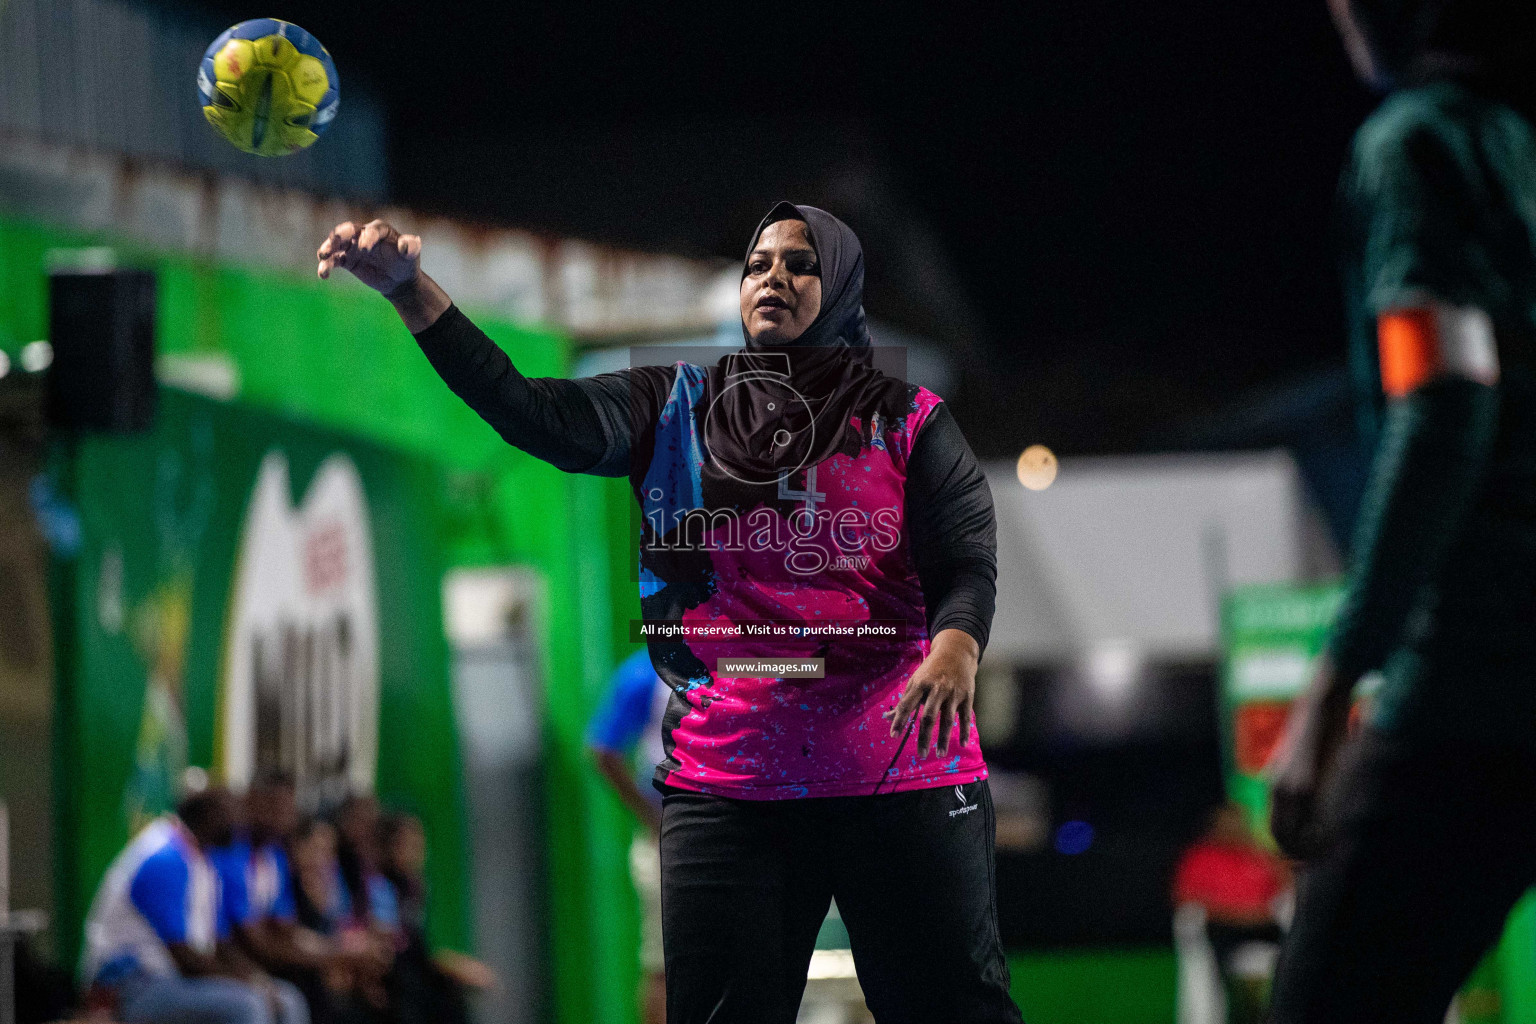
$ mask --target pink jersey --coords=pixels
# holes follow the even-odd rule
[[[894,738],[881,714],[895,704],[929,649],[924,598],[912,557],[905,518],[906,466],[915,438],[941,399],[914,386],[909,411],[898,421],[853,424],[865,439],[856,456],[841,454],[779,477],[777,501],[716,518],[703,516],[696,532],[673,528],[698,505],[703,449],[699,410],[707,370],[679,362],[673,390],[658,420],[654,453],[638,494],[651,536],[688,536],[707,557],[688,601],[666,603],[690,631],[681,644],[651,640],[652,661],[674,691],[663,725],[664,758],[656,778],[668,786],[746,799],[865,795],[970,783],[988,774],[973,727],[964,746],[953,740],[948,756],[917,757],[916,728]],[[823,678],[772,678],[721,674],[719,660],[824,658]],[[752,635],[700,638],[701,627],[716,626],[727,632],[749,623],[802,623],[821,631],[818,636]],[[648,618],[677,616],[653,600],[677,581],[664,579],[641,562],[641,591]]]

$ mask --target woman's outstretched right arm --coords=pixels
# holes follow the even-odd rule
[[[319,277],[327,278],[335,267],[346,269],[390,300],[434,368],[452,390],[512,445],[563,470],[617,476],[626,474],[633,430],[642,419],[633,415],[627,371],[579,381],[556,378],[526,378],[515,368],[506,354],[453,304],[447,293],[420,269],[421,239],[414,235],[402,235],[386,222],[376,220],[361,227],[350,222],[338,225],[317,250]]]

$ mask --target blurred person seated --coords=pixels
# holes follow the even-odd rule
[[[1214,809],[1208,830],[1183,854],[1174,873],[1173,900],[1178,911],[1195,905],[1200,910],[1226,1006],[1226,1017],[1230,1024],[1256,1024],[1264,1018],[1270,977],[1288,910],[1291,881],[1287,863],[1260,845],[1248,826],[1242,808],[1230,803]]]
[[[245,830],[228,846],[215,851],[212,858],[220,876],[224,913],[230,923],[233,938],[247,955],[269,972],[295,984],[305,996],[315,1021],[330,1021],[339,1016],[324,979],[330,968],[349,969],[350,960],[326,935],[304,926],[298,921],[296,887],[287,849],[299,825],[293,777],[276,771],[263,776],[254,783],[245,798]]]
[[[397,1021],[427,1024],[469,1024],[467,989],[485,990],[497,984],[494,972],[482,962],[464,954],[447,950],[432,954],[425,933],[427,893],[424,874],[427,852],[425,829],[418,817],[404,813],[386,814],[381,823],[381,870],[396,892],[404,944],[395,957],[389,980],[391,1014]]]
[[[220,878],[223,907],[234,938],[256,962],[269,969],[309,963],[309,958],[296,947],[294,893],[286,846],[297,820],[292,778],[275,772],[254,782],[244,801],[244,829],[238,831],[233,842],[212,852],[211,858]]]
[[[653,669],[648,649],[643,648],[622,662],[612,675],[606,697],[588,727],[587,740],[599,772],[639,823],[630,848],[630,875],[641,905],[640,982],[638,997],[642,1024],[664,1024],[666,1018],[665,969],[662,941],[660,847],[661,795],[650,782],[663,757],[661,721],[671,691]]]
[[[342,886],[339,892],[341,914],[347,925],[366,928],[385,938],[398,947],[400,934],[400,909],[395,891],[381,871],[382,854],[380,846],[381,814],[377,800],[369,794],[354,794],[347,797],[336,810],[337,859]]]
[[[386,978],[404,944],[398,901],[394,890],[380,869],[380,808],[374,796],[356,793],[345,798],[334,814],[336,840],[334,902],[331,912],[333,929],[342,949],[360,965],[353,973],[354,990],[371,1006],[382,1011],[388,1007]]]
[[[340,946],[334,942],[341,932],[341,882],[336,852],[337,842],[334,826],[320,818],[305,818],[299,822],[288,847],[294,880],[295,917],[297,926],[320,941]],[[331,988],[339,991],[350,989],[350,970],[339,962],[328,965],[324,973]]]
[[[338,844],[336,828],[324,818],[307,818],[299,822],[289,848],[294,880],[295,913],[297,928],[330,951],[319,974],[324,984],[324,1011],[329,1018],[350,1023],[383,1021],[388,1002],[383,983],[394,957],[393,946],[353,920],[343,895],[344,886],[337,853]]]
[[[296,827],[288,849],[294,880],[295,914],[298,925],[322,937],[334,936],[340,928],[340,877],[337,856],[337,841],[335,827],[323,818],[309,817],[301,820]]]
[[[308,1010],[301,994],[291,984],[263,975],[229,939],[229,921],[222,912],[219,876],[209,857],[209,851],[232,842],[239,808],[225,789],[211,786],[184,797],[174,814],[158,818],[145,827],[112,862],[94,899],[86,924],[82,975],[98,1003],[111,1004],[118,1019],[133,1024],[309,1024]]]

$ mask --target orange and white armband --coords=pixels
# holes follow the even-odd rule
[[[1459,307],[1430,299],[1380,314],[1377,321],[1381,384],[1388,398],[1402,398],[1429,381],[1442,376],[1456,376],[1491,386],[1498,383],[1500,372],[1498,353],[1492,322],[1487,313],[1478,307]]]

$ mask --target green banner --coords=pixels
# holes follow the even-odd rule
[[[138,824],[171,806],[181,772],[190,764],[238,787],[266,768],[295,773],[303,801],[314,809],[332,804],[348,791],[375,791],[386,805],[419,814],[428,830],[432,939],[466,949],[470,933],[463,798],[441,607],[439,471],[429,463],[346,435],[305,426],[273,415],[163,389],[156,427],[143,435],[83,437],[59,453],[54,484],[79,513],[81,541],[56,564],[58,825],[60,946],[71,955],[78,944],[81,917],[106,866]]]
[[[1321,651],[1343,595],[1340,584],[1324,584],[1315,586],[1265,585],[1240,588],[1227,595],[1223,605],[1224,662],[1222,676],[1222,724],[1229,796],[1246,810],[1258,834],[1267,835],[1268,787],[1261,776],[1282,734],[1291,703],[1310,678],[1315,659]]]

